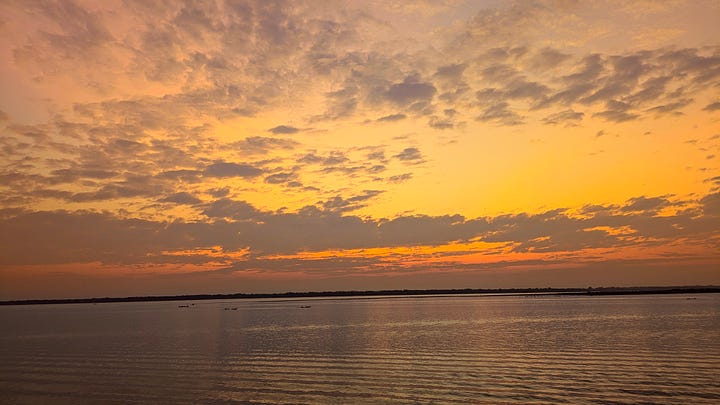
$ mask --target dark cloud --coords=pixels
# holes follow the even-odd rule
[[[375,174],[380,173],[386,170],[388,168],[384,165],[379,164],[377,165],[373,165],[371,166],[367,169],[368,173]]]
[[[556,68],[564,62],[569,60],[571,56],[554,49],[545,47],[537,51],[528,59],[528,63],[531,69],[537,71],[543,71]]]
[[[336,91],[327,93],[326,96],[328,105],[327,110],[324,114],[315,118],[322,120],[335,120],[347,117],[353,114],[356,110],[359,103],[360,89],[355,85],[349,85],[344,88]]]
[[[440,100],[450,104],[457,102],[457,101],[466,97],[466,95],[470,93],[471,89],[468,85],[463,84],[457,87],[451,89],[442,93],[438,96]]]
[[[158,178],[176,181],[195,182],[199,181],[202,174],[202,172],[197,170],[185,169],[180,169],[176,170],[172,170],[160,172],[157,176]]]
[[[413,177],[412,173],[402,173],[404,174],[390,176],[387,180],[388,182],[398,184],[396,183],[401,183],[405,182],[409,180]]]
[[[518,78],[508,82],[503,91],[505,97],[511,99],[519,99],[542,100],[545,98],[550,89],[546,86],[537,82],[529,82],[522,78]]]
[[[720,76],[720,56],[716,53],[709,55],[702,55],[696,48],[686,48],[667,51],[658,56],[658,60],[671,68],[674,75],[679,75],[690,76],[693,85],[702,85],[716,81]]]
[[[486,88],[476,92],[475,94],[477,101],[483,105],[490,103],[496,103],[500,101],[504,98],[505,94],[501,91],[495,88]]]
[[[699,243],[713,243],[709,237],[720,227],[720,193],[709,194],[694,202],[673,201],[666,197],[637,197],[620,206],[587,206],[579,218],[562,209],[536,214],[521,214],[469,219],[459,215],[435,216],[402,216],[389,220],[376,220],[344,214],[363,207],[382,193],[377,190],[367,190],[361,194],[347,197],[338,195],[315,206],[308,206],[294,213],[261,211],[247,202],[223,198],[198,206],[209,221],[185,222],[181,221],[167,222],[122,218],[106,213],[79,211],[30,212],[19,210],[4,210],[0,215],[0,263],[5,264],[35,264],[87,262],[122,263],[189,260],[181,257],[167,258],[160,253],[169,250],[183,250],[220,246],[227,252],[249,246],[252,258],[262,254],[302,252],[306,250],[345,249],[390,246],[436,245],[474,240],[503,243],[519,252],[575,251],[587,248],[653,245],[678,238]],[[676,208],[677,214],[658,216],[663,208]],[[694,204],[699,204],[700,209],[693,209]]]
[[[92,191],[77,192],[72,194],[67,197],[67,201],[76,202],[87,202],[118,199],[137,198],[156,198],[159,196],[171,193],[175,187],[171,184],[167,182],[161,182],[152,176],[139,175],[135,174],[127,174],[123,180],[115,181],[104,184]]]
[[[244,153],[255,154],[266,154],[272,151],[279,150],[292,150],[301,144],[293,140],[277,138],[255,136],[253,137],[249,137],[241,141],[233,143],[232,146],[241,149]]]
[[[340,196],[336,196],[326,201],[320,203],[322,209],[328,212],[339,213],[344,213],[354,211],[367,206],[369,200],[383,193],[383,191],[375,190],[365,190],[362,194],[346,198]]]
[[[412,75],[405,78],[403,82],[394,84],[389,87],[386,95],[387,99],[401,105],[408,105],[420,101],[430,101],[436,93],[436,89],[431,83],[425,82],[421,82],[419,76]]]
[[[324,156],[319,155],[314,152],[307,153],[298,160],[298,162],[308,164],[320,164],[324,166],[335,166],[343,164],[349,162],[349,158],[343,152],[337,151],[333,151],[328,154]]]
[[[265,183],[272,184],[282,184],[287,183],[293,180],[297,177],[294,173],[288,172],[286,173],[276,173],[268,176],[264,179]]]
[[[481,233],[485,224],[484,220],[467,221],[461,215],[450,215],[437,217],[425,216],[403,216],[381,223],[379,227],[379,235],[383,243],[391,246],[423,244],[433,245],[442,244],[454,241],[464,241]]]
[[[295,127],[283,125],[279,125],[268,130],[270,132],[274,134],[293,134],[297,133],[301,130]]]
[[[666,104],[657,106],[647,109],[646,112],[654,113],[658,115],[669,113],[682,114],[680,111],[676,111],[690,104],[694,100],[690,99],[682,99],[668,104]]]
[[[626,101],[633,104],[638,104],[655,101],[662,97],[666,92],[667,85],[672,81],[672,77],[668,76],[661,76],[647,79],[641,86],[641,87],[638,91],[626,98]]]
[[[465,64],[452,64],[448,65],[440,66],[435,73],[435,76],[445,79],[458,80],[462,77],[463,73],[468,66]]]
[[[263,170],[247,164],[241,164],[229,162],[224,162],[220,161],[207,166],[204,171],[204,175],[208,177],[217,177],[221,178],[226,177],[238,177],[251,178],[256,177],[262,174]]]
[[[620,110],[606,110],[593,114],[594,117],[599,117],[603,118],[608,121],[619,123],[633,120],[639,117],[639,114],[630,113]]]
[[[409,147],[404,149],[399,153],[393,156],[401,161],[408,162],[416,162],[422,160],[422,155],[419,149],[414,147]]]
[[[493,122],[504,125],[510,126],[519,125],[524,123],[523,117],[511,110],[507,102],[499,102],[499,103],[488,106],[483,111],[476,119],[483,122]]]
[[[234,220],[238,220],[257,219],[262,217],[261,213],[250,204],[245,201],[238,201],[226,198],[222,198],[209,203],[205,204],[202,209],[203,214],[211,218],[226,218]]]
[[[385,152],[382,150],[377,150],[367,154],[366,157],[368,160],[384,162],[388,162],[385,156]]]
[[[432,116],[428,122],[429,126],[436,129],[450,129],[455,128],[456,124],[452,119],[448,118],[443,118]]]
[[[392,115],[387,115],[377,119],[376,121],[379,122],[393,122],[402,120],[408,117],[404,114],[390,114]]]
[[[84,178],[93,179],[108,179],[119,176],[119,173],[114,171],[105,170],[98,168],[93,169],[89,168],[79,168],[75,169],[58,169],[51,171],[52,177],[50,181],[54,184],[63,183],[71,183]]]
[[[574,126],[584,117],[584,113],[575,111],[571,109],[567,109],[550,115],[543,119],[544,124],[555,125],[563,124],[567,126]]]
[[[570,85],[563,90],[559,91],[538,102],[535,106],[537,108],[544,108],[556,105],[566,106],[571,105],[579,101],[584,96],[590,92],[593,88],[593,83],[580,82],[582,83]]]
[[[700,201],[703,211],[704,215],[713,218],[720,219],[720,192],[716,192],[707,195],[700,199]]]
[[[635,113],[629,112],[632,107],[628,104],[621,101],[613,100],[609,100],[606,104],[606,110],[593,114],[593,116],[597,116],[603,118],[608,121],[617,122],[623,122],[635,119],[639,117],[639,115]]]
[[[644,196],[629,199],[626,205],[621,208],[621,211],[631,212],[644,211],[653,214],[663,208],[668,207],[673,205],[673,203],[665,197],[653,197],[649,198]]]
[[[201,203],[202,201],[196,197],[189,193],[185,192],[178,192],[165,197],[158,200],[160,202],[165,202],[179,204],[188,205],[192,205]]]
[[[520,72],[514,67],[508,64],[494,64],[483,69],[481,73],[484,79],[489,82],[497,84],[505,84],[521,76]]]
[[[217,188],[208,190],[207,193],[216,198],[227,197],[230,193],[230,188],[228,187],[224,187],[222,188]]]
[[[720,101],[719,101],[709,104],[703,108],[703,110],[708,111],[715,111],[720,110]]]

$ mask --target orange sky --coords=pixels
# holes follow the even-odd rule
[[[498,1],[338,2],[206,1],[157,5],[142,1],[8,1],[0,5],[0,299],[163,294],[412,288],[473,288],[626,285],[720,284],[720,4],[716,1],[601,1]]]

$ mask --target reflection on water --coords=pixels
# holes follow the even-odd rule
[[[692,300],[689,296],[556,297],[452,297],[345,299],[198,301],[186,308],[177,302],[128,303],[0,307],[0,403],[164,403],[250,402],[289,403],[513,402],[720,403],[720,294],[703,294]]]

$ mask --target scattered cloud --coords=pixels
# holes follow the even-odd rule
[[[179,204],[190,205],[198,204],[202,202],[201,200],[189,193],[185,192],[178,192],[180,193],[175,193],[168,196],[160,199],[159,202],[163,202]]]
[[[256,177],[262,174],[264,171],[251,165],[229,162],[220,161],[209,165],[205,169],[203,175],[210,177],[217,177],[221,178],[228,177],[242,177],[249,178]]]
[[[200,205],[202,212],[209,220],[193,222],[182,221],[168,222],[123,218],[106,213],[57,211],[47,212],[6,212],[0,218],[1,227],[12,232],[2,233],[2,264],[43,264],[73,262],[127,263],[168,260],[160,252],[219,246],[225,251],[249,248],[249,258],[259,258],[274,254],[297,254],[308,250],[320,252],[335,249],[360,249],[402,246],[440,246],[479,241],[498,244],[513,252],[563,252],[622,247],[630,245],[652,247],[680,237],[711,249],[717,249],[719,241],[707,238],[720,226],[720,193],[707,194],[695,202],[671,200],[667,197],[637,197],[620,206],[614,205],[587,207],[579,218],[562,209],[533,214],[526,213],[469,219],[459,215],[430,216],[422,215],[401,216],[388,220],[378,220],[349,215],[383,193],[378,190],[365,190],[361,194],[345,197],[338,195],[293,213],[262,211],[245,201],[222,198]],[[167,199],[191,200],[192,196],[178,194]],[[660,210],[675,208],[675,215],[660,214]],[[465,253],[454,251],[454,254],[478,254],[472,249]],[[38,249],[48,254],[37,255]]]
[[[255,137],[249,137],[241,141],[235,142],[232,146],[236,147],[244,153],[251,154],[266,154],[278,150],[293,150],[300,146],[300,143],[290,139],[273,138],[267,137],[253,136]]]
[[[300,129],[299,129],[295,127],[284,125],[281,125],[268,129],[269,133],[270,132],[277,135],[280,134],[294,134],[300,132]]]
[[[408,117],[404,114],[391,114],[379,118],[375,121],[382,122],[393,122],[402,120]]]
[[[430,101],[437,92],[436,88],[430,82],[422,82],[419,76],[412,75],[405,78],[402,82],[393,84],[389,88],[386,95],[387,99],[399,105],[408,105],[417,102]]]
[[[719,101],[708,104],[703,109],[703,110],[708,111],[715,111],[720,110],[720,101]]]
[[[642,7],[561,1],[500,2],[493,7],[480,2],[393,6],[390,15],[365,2],[348,3],[341,9],[303,2],[218,0],[211,2],[169,2],[161,4],[133,1],[96,5],[80,2],[5,2],[0,5],[4,19],[0,25],[7,57],[0,63],[7,96],[0,103],[0,266],[88,263],[148,265],[172,263],[220,266],[227,272],[315,269],[319,274],[481,268],[490,255],[506,255],[494,265],[565,263],[644,252],[639,258],[686,255],[717,263],[719,217],[716,118],[720,80],[720,46],[706,37],[717,29],[692,16],[707,15],[706,2],[678,1],[652,6],[652,16]],[[478,206],[461,213],[451,209],[461,196],[472,195]],[[602,143],[603,153],[579,162],[589,154],[577,142]],[[430,194],[412,207],[398,207],[409,195]],[[683,187],[667,179],[687,166]],[[447,173],[447,182],[435,192],[436,173]],[[559,208],[568,201],[584,201],[582,209]],[[658,135],[650,142],[635,142],[640,133]],[[469,186],[468,172],[487,174]],[[547,187],[532,196],[533,183]],[[568,182],[562,193],[553,184]],[[632,199],[628,190],[645,190]],[[486,210],[495,214],[469,218]]]
[[[567,109],[550,115],[544,118],[543,121],[545,124],[554,125],[558,125],[562,124],[566,126],[576,126],[578,122],[584,117],[584,113],[575,111],[571,109]]]
[[[419,149],[414,147],[409,147],[404,149],[399,153],[393,156],[401,161],[408,162],[412,162],[414,163],[422,160],[422,155]]]

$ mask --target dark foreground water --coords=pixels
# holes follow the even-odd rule
[[[720,403],[720,294],[599,297],[421,297],[284,301],[198,301],[186,308],[177,307],[185,302],[124,303],[0,307],[0,403],[255,403],[564,403]]]

